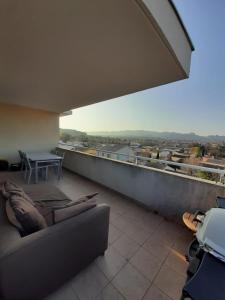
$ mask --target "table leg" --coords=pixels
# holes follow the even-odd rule
[[[37,185],[38,181],[38,163],[36,160],[35,165],[35,182]]]
[[[61,162],[59,159],[58,164],[58,180],[60,180],[61,176]]]

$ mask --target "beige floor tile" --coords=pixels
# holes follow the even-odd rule
[[[144,218],[148,215],[148,211],[136,205],[133,206],[129,208],[128,209],[125,215],[129,217],[134,220],[139,221],[139,220]]]
[[[121,256],[119,252],[112,246],[106,251],[104,256],[101,256],[96,259],[96,263],[99,268],[105,275],[109,280],[113,280],[112,279],[120,270],[127,262],[125,258]]]
[[[185,276],[186,276],[186,272],[188,265],[188,264],[184,256],[185,255],[183,255],[177,251],[173,250],[171,250],[170,253],[165,262],[165,264],[172,268],[174,270],[180,273]]]
[[[146,250],[142,248],[131,258],[130,263],[134,266],[146,277],[151,281],[152,281],[158,272],[161,266],[161,262],[158,258],[151,254]]]
[[[125,299],[122,295],[112,284],[108,284],[103,290],[100,295],[97,296],[96,300],[125,300]]]
[[[171,300],[171,298],[170,298],[157,288],[156,286],[152,285],[151,287],[143,299],[144,300]]]
[[[151,229],[151,231],[156,229],[162,221],[163,219],[162,217],[153,213],[142,208],[135,207],[131,212],[127,211],[129,212],[125,215],[137,222],[138,224],[147,229]]]
[[[154,216],[152,219],[152,213],[148,218],[144,218],[139,220],[139,224],[144,230],[150,232],[148,233],[152,234],[157,231],[157,230],[159,226],[162,221],[162,220],[157,218],[157,220]]]
[[[121,231],[123,232],[139,244],[142,245],[149,237],[151,231],[149,227],[148,230],[147,230],[136,221],[125,215],[118,218],[113,219],[111,222],[113,225]]]
[[[103,274],[94,263],[88,267],[75,277],[75,278],[71,283],[72,287],[79,298],[81,300],[91,300],[95,298],[101,292],[103,288],[107,285],[108,281],[104,274]]]
[[[179,233],[183,228],[182,226],[173,222],[169,221],[165,219],[164,219],[162,223],[160,225],[160,229],[162,229],[168,231],[174,231],[172,232],[176,231],[176,233]]]
[[[128,237],[124,234],[117,240],[113,243],[113,247],[117,249],[118,251],[124,258],[129,259],[135,254],[140,247],[137,243]]]
[[[122,231],[123,231],[130,226],[131,223],[124,217],[122,216],[119,217],[114,219],[111,222],[115,227]]]
[[[120,231],[122,230],[120,230],[110,223],[109,230],[109,244],[113,244],[118,238],[122,236],[123,233]]]
[[[142,299],[145,293],[150,285],[150,281],[149,281],[139,272],[133,267],[129,264],[127,264],[118,274],[113,280],[112,283],[121,293],[126,299],[133,300],[138,300]]]
[[[175,271],[171,268],[168,266],[164,264],[154,281],[154,284],[167,295],[173,299],[174,300],[179,300],[182,292],[182,289],[185,283],[185,276],[183,276],[179,273]]]
[[[150,239],[144,243],[143,248],[150,252],[152,254],[156,256],[162,262],[164,261],[169,254],[171,247],[166,245],[162,243],[160,239]]]
[[[110,211],[110,221],[111,223],[113,219],[114,220],[119,217],[120,217],[120,214]],[[110,205],[110,204],[109,203],[109,205]]]
[[[184,255],[186,255],[188,247],[191,242],[194,238],[193,233],[188,231],[189,230],[184,229],[183,234],[176,238],[174,243],[172,247],[172,249],[173,249],[178,252]]]
[[[172,233],[174,232],[163,230],[165,231],[161,230],[157,231],[158,230],[154,231],[153,235],[151,235],[150,239],[153,241],[158,241],[162,244],[171,247],[174,243],[176,239],[176,234]]]
[[[124,204],[122,198],[119,198],[121,197],[116,195],[118,194],[115,194],[114,199],[111,199],[110,204],[111,208],[113,212],[120,215],[124,215],[126,213],[127,207],[125,203]]]
[[[150,233],[144,230],[139,226],[131,223],[130,225],[123,230],[126,234],[140,245],[143,245],[145,241],[149,238],[150,234]]]

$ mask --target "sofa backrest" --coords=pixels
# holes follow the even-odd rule
[[[5,200],[2,195],[0,190],[0,257],[6,253],[8,249],[20,239],[21,239],[21,236],[17,228],[12,225],[8,220],[5,210]]]

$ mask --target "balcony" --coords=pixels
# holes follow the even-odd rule
[[[216,196],[225,194],[225,190],[223,184],[217,184],[194,178],[189,178],[183,175],[170,173],[165,171],[148,168],[110,159],[97,157],[79,152],[62,149],[60,151],[66,151],[64,166],[63,178],[60,182],[50,175],[50,181],[70,197],[74,199],[87,194],[98,192],[97,203],[107,203],[111,207],[110,218],[109,246],[104,257],[99,257],[87,268],[45,300],[62,299],[78,299],[82,300],[97,299],[138,299],[149,300],[156,299],[175,300],[179,299],[186,277],[187,264],[185,258],[186,250],[193,237],[191,233],[181,225],[181,215],[185,210],[194,211],[196,208],[206,210],[213,206]],[[14,180],[19,184],[24,184],[21,172],[9,172],[0,174],[0,181],[6,178]]]
[[[64,170],[63,179],[59,182],[54,180],[54,176],[51,176],[52,183],[58,186],[69,196],[74,199],[86,194],[96,192],[100,192],[96,200],[100,203],[107,203],[111,206],[109,241],[109,247],[104,257],[99,257],[86,269],[60,289],[45,300],[61,300],[118,299],[125,299],[129,300],[136,299],[152,300],[160,299],[167,300],[171,299],[175,300],[179,299],[182,287],[185,281],[185,276],[187,264],[184,256],[187,247],[192,238],[192,234],[181,225],[171,222],[159,215],[142,207],[127,197],[102,185],[74,173],[70,171]],[[21,172],[9,172],[7,173],[0,173],[0,181],[6,178],[11,179],[20,184],[24,183]],[[66,155],[65,167],[73,156],[74,166],[78,163],[76,157],[83,156],[82,163],[87,159],[86,155],[68,152]],[[182,206],[182,199],[176,197],[176,189],[172,196],[174,197],[179,211],[179,202]],[[98,170],[101,170],[103,164],[109,160],[101,159],[103,163],[99,163]],[[88,167],[87,163],[82,167],[90,172],[91,165]],[[137,176],[137,172],[132,168],[133,176]],[[118,167],[118,163],[110,162],[112,164]],[[124,181],[128,183],[128,179],[124,177]],[[173,176],[171,175],[170,183],[172,183]],[[94,160],[99,158],[87,157]],[[79,164],[76,170],[79,173]],[[163,188],[158,186],[155,189]],[[170,189],[174,188],[173,184]]]
[[[66,153],[64,163],[64,167],[69,170],[120,193],[133,200],[140,205],[155,212],[164,217],[174,222],[181,222],[181,218],[184,211],[188,211],[195,212],[197,209],[205,211],[215,206],[215,200],[217,196],[225,196],[225,191],[224,184],[214,182],[177,173],[173,173],[166,171],[126,162],[107,158],[100,157],[80,152],[62,149],[61,151]]]
[[[185,28],[172,2],[161,0],[109,0],[84,1],[23,1],[23,6],[14,0],[8,0],[0,3],[0,31],[2,46],[0,50],[0,110],[1,142],[0,156],[12,163],[18,162],[18,150],[31,151],[49,151],[55,147],[59,139],[59,116],[65,111],[129,94],[184,79],[189,77],[192,52],[194,48]],[[99,192],[98,202],[110,204],[111,210],[109,247],[105,256],[97,258],[89,267],[48,299],[71,299],[75,300],[104,299],[166,299],[179,299],[185,276],[186,265],[184,255],[186,247],[192,238],[191,234],[179,224],[183,211],[198,208],[204,210],[212,206],[216,195],[224,195],[224,187],[143,167],[70,151],[66,151],[64,176],[60,182],[52,181],[73,199],[91,192]],[[23,176],[18,172],[0,173],[0,180],[11,179],[20,184],[24,183]]]

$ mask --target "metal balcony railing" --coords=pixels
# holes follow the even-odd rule
[[[107,159],[111,159],[118,161],[126,161],[135,165],[144,165],[140,163],[143,162],[150,162],[162,164],[166,166],[172,167],[173,166],[184,170],[199,171],[205,172],[218,175],[218,180],[212,180],[225,184],[225,169],[219,169],[206,167],[195,165],[183,163],[180,163],[172,161],[153,158],[135,155],[131,155],[122,153],[114,152],[98,149],[96,149],[97,157],[99,157]],[[77,151],[75,147],[69,151],[79,152],[83,152],[81,151]],[[119,157],[124,157],[125,159],[126,160],[118,159],[118,157]],[[146,166],[145,164],[145,168],[146,167],[154,168],[154,166]],[[187,175],[191,177],[196,177],[196,176],[188,174]],[[59,145],[59,148],[65,149],[63,146]],[[115,156],[112,158],[111,155]],[[101,155],[104,154],[106,155]]]
[[[102,150],[97,149],[96,151],[102,153],[108,154],[110,155],[123,156],[128,159],[126,160],[137,165],[142,163],[141,162],[141,161],[150,162],[155,162],[162,164],[166,166],[170,166],[179,167],[179,168],[192,170],[206,172],[219,175],[219,182],[224,183],[225,171],[225,169],[218,169],[205,167],[183,163],[181,163],[165,160],[152,158],[140,156],[131,155],[120,153],[118,153]],[[108,158],[101,155],[96,155],[104,158]],[[114,159],[119,161],[121,161],[118,159]]]

